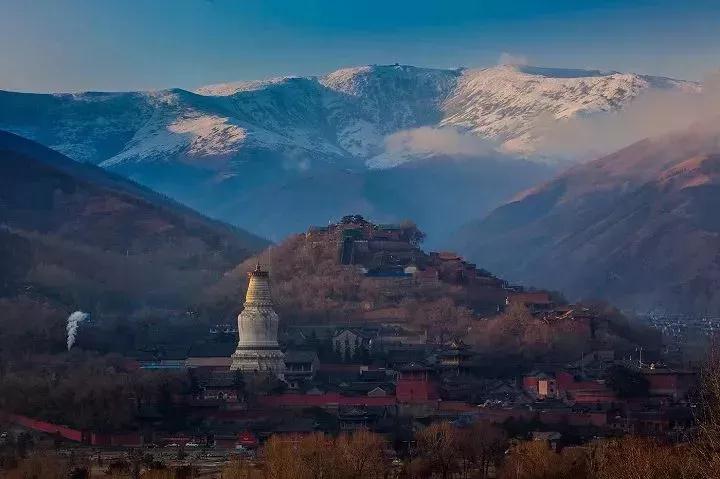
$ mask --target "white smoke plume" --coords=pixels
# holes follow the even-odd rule
[[[71,349],[75,342],[78,328],[80,323],[86,320],[89,314],[81,311],[75,311],[68,317],[67,322],[67,350]]]
[[[498,60],[498,65],[506,65],[523,66],[529,64],[528,58],[524,55],[513,54],[506,52],[502,52]]]

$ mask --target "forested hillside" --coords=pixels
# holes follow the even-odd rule
[[[156,193],[93,166],[80,164],[40,145],[8,133],[0,133],[0,283],[0,300],[3,306],[2,338],[12,344],[11,338],[53,327],[62,330],[69,311],[84,310],[100,317],[104,315],[131,317],[146,309],[164,312],[183,311],[191,303],[196,291],[215,281],[225,272],[268,243],[251,234],[205,217]]]

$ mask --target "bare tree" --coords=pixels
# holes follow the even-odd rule
[[[263,447],[262,452],[266,479],[282,479],[286,477],[296,477],[300,478],[304,477],[300,472],[300,465],[297,460],[296,454],[298,447],[299,438],[272,436]]]
[[[427,463],[429,470],[433,473],[438,473],[442,479],[446,479],[459,468],[459,438],[457,429],[448,422],[440,422],[433,424],[417,433],[416,437],[417,449],[416,454]]]
[[[335,446],[339,451],[343,470],[347,473],[343,476],[349,479],[379,479],[383,477],[388,467],[387,460],[384,450],[385,448],[385,442],[380,435],[365,430],[361,430],[349,435],[341,435],[335,442]]]
[[[694,464],[699,476],[704,479],[717,478],[720,470],[720,345],[715,341],[711,346],[707,361],[701,372],[699,395],[699,411],[697,429],[697,435],[693,444],[693,452]]]
[[[238,460],[233,460],[227,463],[222,467],[220,479],[262,479],[262,475],[261,471],[254,467],[248,459],[240,459]]]
[[[651,439],[630,436],[620,439],[600,441],[594,445],[587,461],[586,471],[587,477],[602,479],[626,478],[631,479],[674,479],[688,477],[693,477],[688,466],[688,452],[686,446],[681,445],[677,446],[661,444]]]
[[[552,451],[546,442],[540,441],[531,441],[529,442],[522,442],[514,447],[504,463],[500,473],[499,477],[503,479],[560,479],[559,456]]]
[[[477,421],[469,428],[459,431],[458,453],[460,457],[463,478],[470,477],[471,473],[476,472],[473,476],[482,479],[487,479],[491,469],[501,460],[506,447],[507,439],[503,430],[487,421]]]

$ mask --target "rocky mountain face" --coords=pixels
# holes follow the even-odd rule
[[[81,164],[41,145],[9,133],[0,132],[0,281],[0,300],[10,309],[16,298],[32,297],[63,308],[119,313],[148,308],[170,309],[187,307],[198,290],[219,279],[222,274],[267,245],[267,241],[234,227],[207,218],[155,192],[93,165]]]
[[[606,157],[575,167],[545,184],[524,193],[514,201],[495,210],[483,220],[467,225],[458,236],[457,245],[474,259],[493,271],[517,281],[561,289],[574,297],[602,297],[622,306],[640,311],[659,310],[674,312],[720,313],[720,217],[716,214],[720,200],[720,130],[713,124],[697,125],[689,130],[641,141]]]
[[[395,221],[415,209],[423,211],[430,225],[449,216],[425,190],[440,190],[449,198],[473,205],[471,216],[457,217],[440,229],[430,230],[430,240],[441,239],[449,230],[484,213],[517,192],[551,176],[556,169],[545,162],[528,163],[537,153],[535,123],[618,109],[648,89],[693,89],[697,85],[668,79],[629,74],[507,66],[478,70],[441,70],[395,65],[342,69],[322,77],[285,78],[207,86],[194,92],[178,89],[149,92],[56,94],[50,95],[0,92],[0,128],[33,139],[78,161],[92,163],[117,172],[213,216],[278,240],[301,224],[320,223],[352,211],[384,221]],[[442,164],[452,173],[436,176]],[[388,186],[386,177],[401,178]]]

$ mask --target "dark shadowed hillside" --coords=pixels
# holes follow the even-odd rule
[[[497,209],[482,221],[467,226],[458,237],[457,245],[474,260],[510,279],[540,286],[561,289],[574,297],[605,297],[623,306],[645,310],[657,308],[673,311],[720,313],[720,222],[717,210],[720,205],[720,136],[715,129],[696,127],[691,130],[639,142],[614,154],[572,169],[548,183],[526,193],[515,201]]]
[[[37,308],[39,304],[48,311],[64,312],[81,309],[95,313],[129,314],[144,308],[170,310],[187,308],[197,290],[266,245],[266,241],[249,233],[205,217],[154,192],[94,166],[77,163],[50,149],[12,134],[0,132],[0,296],[9,315],[13,308]]]

